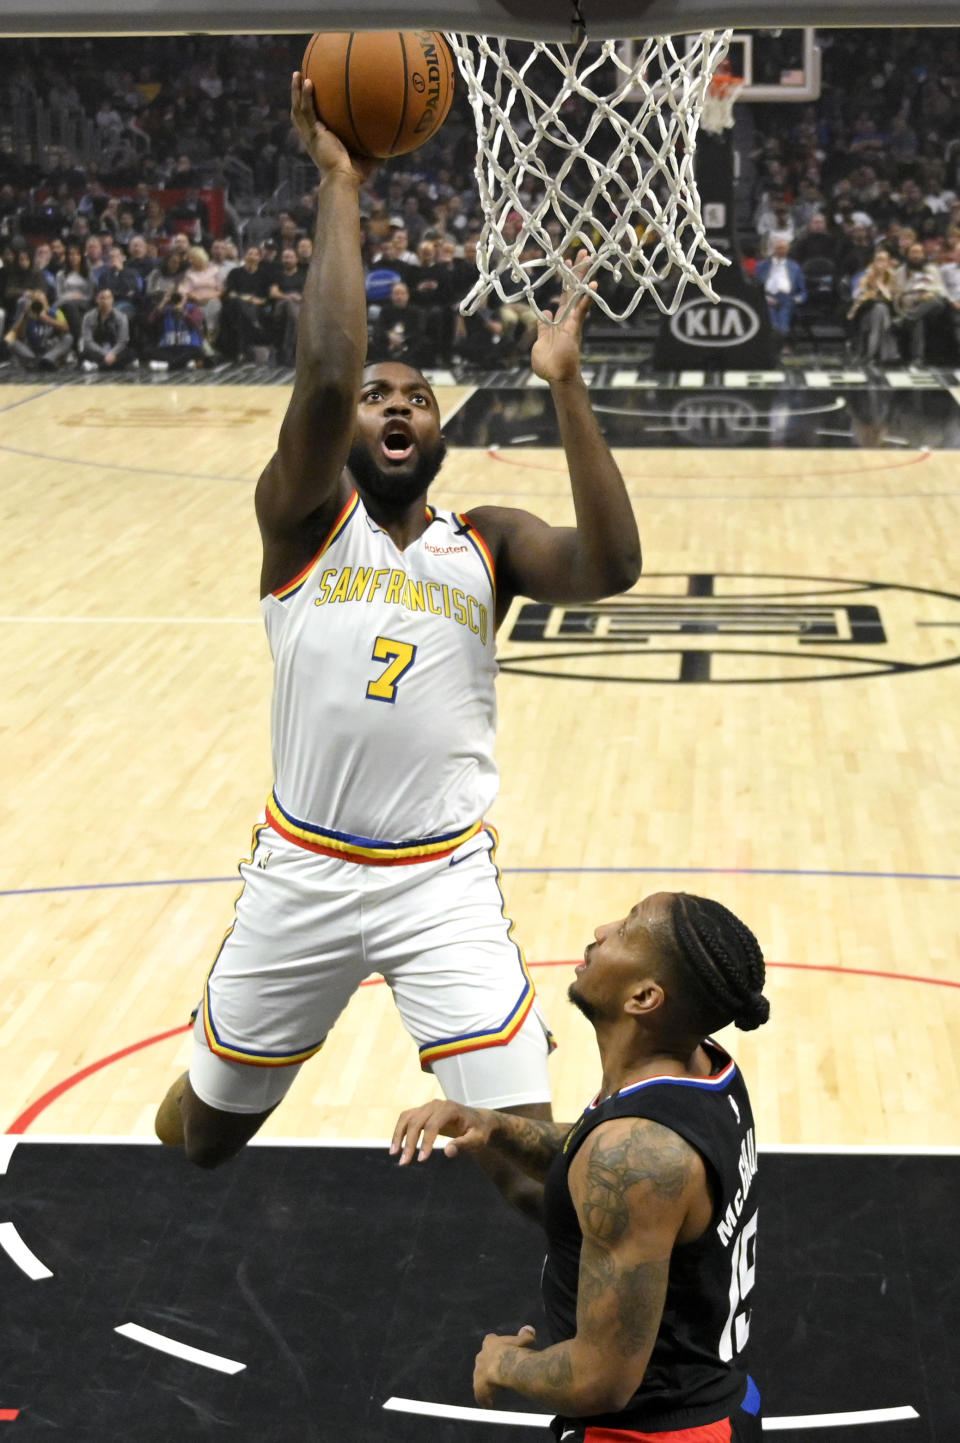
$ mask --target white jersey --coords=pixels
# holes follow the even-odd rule
[[[479,533],[460,514],[427,508],[428,528],[402,552],[368,514],[355,491],[317,554],[298,576],[260,602],[276,668],[271,719],[275,787],[266,807],[269,822],[277,831],[310,850],[377,865],[407,863],[447,854],[475,832],[498,787],[493,752],[495,732],[495,582],[492,558]]]

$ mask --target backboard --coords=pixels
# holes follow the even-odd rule
[[[770,29],[735,29],[731,37],[725,67],[743,82],[737,92],[737,101],[768,102],[812,101],[819,97],[821,88],[821,54],[816,42],[816,29],[812,26]],[[626,64],[632,65],[637,41],[629,39],[621,42],[617,49]],[[687,46],[693,45],[693,37],[688,37]]]
[[[730,72],[744,81],[739,90],[737,101],[768,102],[810,101],[819,98],[821,87],[821,54],[816,42],[815,27],[807,26],[802,28],[787,27],[775,30],[735,30],[731,38],[727,59]]]

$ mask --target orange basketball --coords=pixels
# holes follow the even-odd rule
[[[371,32],[321,32],[312,36],[303,55],[302,74],[313,82],[317,112],[322,123],[332,130],[352,154],[382,158],[410,153],[429,140],[444,122],[452,101],[455,63],[443,34],[431,31]]]

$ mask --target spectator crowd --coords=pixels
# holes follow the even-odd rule
[[[0,106],[41,98],[49,108],[83,112],[101,140],[98,163],[61,149],[34,163],[9,153],[0,159],[0,357],[30,370],[207,367],[247,362],[293,365],[304,282],[312,250],[316,194],[288,120],[288,80],[302,53],[305,37],[263,36],[1,42],[6,60]],[[801,319],[817,314],[844,328],[848,356],[868,364],[900,359],[911,364],[960,361],[960,31],[817,31],[824,53],[824,92],[816,104],[751,107],[755,144],[745,255],[767,299],[773,327],[786,351]],[[448,123],[426,148],[380,166],[361,191],[371,353],[426,364],[501,365],[525,356],[536,337],[536,320],[529,308],[491,303],[465,319],[457,308],[476,280],[475,254],[482,222],[475,176],[475,140],[462,85]],[[242,174],[253,189],[245,220],[231,200]]]
[[[842,324],[849,358],[868,365],[898,360],[915,365],[960,362],[960,31],[939,29],[880,31],[858,30],[817,31],[823,51],[824,92],[816,104],[754,107],[755,121],[760,137],[754,155],[753,226],[755,245],[750,265],[765,294],[774,331],[787,348],[797,321],[814,317]]]

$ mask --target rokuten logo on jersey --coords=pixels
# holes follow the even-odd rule
[[[558,606],[520,601],[501,637],[500,671],[555,679],[641,683],[702,683],[725,684],[807,682],[896,675],[956,664],[960,659],[960,595],[923,587],[853,579],[702,572],[690,574],[649,574],[627,595],[594,604]]]
[[[340,603],[369,603],[378,598],[388,605],[396,605],[412,612],[426,612],[447,618],[469,629],[485,646],[490,632],[489,608],[471,594],[437,581],[427,581],[410,578],[404,570],[347,565],[343,567],[325,569],[319,578],[319,592],[314,601],[315,606]]]

